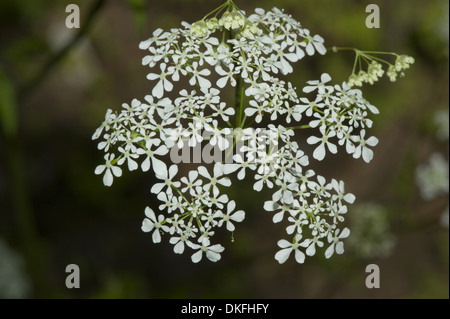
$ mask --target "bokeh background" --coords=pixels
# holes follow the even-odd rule
[[[156,28],[178,27],[183,20],[194,22],[222,3],[218,0],[111,1],[1,0],[0,8],[0,298],[449,298],[448,170],[448,87],[449,83],[448,44],[448,0],[342,1],[308,0],[235,0],[238,6],[249,13],[257,7],[269,9],[274,5],[283,8],[312,32],[324,36],[327,46],[350,46],[367,50],[390,51],[413,56],[417,61],[404,77],[392,84],[386,79],[363,88],[365,97],[380,109],[370,133],[381,139],[372,162],[367,164],[342,153],[319,163],[312,161],[311,165],[321,176],[345,180],[347,191],[356,195],[357,201],[349,210],[347,222],[354,233],[346,243],[346,252],[327,260],[319,253],[301,266],[292,259],[280,266],[274,258],[277,240],[284,237],[284,226],[272,224],[272,216],[262,210],[263,202],[271,197],[269,192],[253,193],[250,180],[232,184],[229,194],[246,213],[246,220],[237,227],[234,243],[226,233],[220,238],[226,249],[218,264],[205,260],[193,265],[188,253],[175,256],[166,236],[158,246],[140,229],[146,205],[157,209],[156,197],[148,192],[155,179],[150,173],[127,172],[109,188],[102,185],[102,177],[93,173],[104,157],[90,137],[103,120],[107,107],[119,111],[121,104],[151,93],[152,85],[145,77],[149,70],[140,64],[145,52],[138,49],[139,42],[149,37]],[[344,52],[306,58],[294,66],[295,72],[290,78],[297,87],[327,71],[339,83],[350,75],[354,55]],[[379,4],[381,16],[381,29],[365,28],[366,6],[369,2]],[[71,3],[79,4],[81,11],[81,29],[67,29],[65,7]],[[381,271],[381,289],[366,289],[366,264],[378,264]],[[68,290],[65,285],[67,264],[77,264],[81,271],[81,288]],[[423,188],[433,188],[439,181],[442,186],[429,197],[423,195]],[[429,163],[432,156],[441,158],[433,167]]]

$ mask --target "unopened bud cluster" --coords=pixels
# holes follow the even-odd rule
[[[197,38],[201,38],[206,37],[212,33],[219,31],[227,30],[232,31],[236,33],[238,38],[242,37],[249,38],[262,32],[257,26],[246,18],[243,13],[233,8],[232,11],[225,11],[222,15],[220,19],[214,17],[206,19],[203,19],[193,23],[190,29],[191,35]]]
[[[358,72],[354,69],[348,80],[348,84],[350,87],[357,86],[361,86],[365,83],[372,84],[376,82],[385,74],[387,75],[391,82],[395,82],[399,76],[404,77],[404,70],[408,69],[415,61],[414,58],[406,55],[400,55],[393,53],[371,52],[366,52],[358,50],[355,50],[356,54],[355,62],[355,66],[363,63],[367,63],[367,69],[360,68]],[[386,60],[379,58],[378,55],[395,55],[396,57],[394,64],[391,63]],[[383,64],[387,65],[386,73],[383,68]]]
[[[416,60],[412,57],[404,55],[399,55],[396,60],[394,65],[390,65],[387,71],[387,74],[392,82],[396,81],[396,80],[398,76],[402,77],[404,76],[404,72],[403,71],[409,68],[415,61]]]

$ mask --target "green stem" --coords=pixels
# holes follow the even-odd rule
[[[234,136],[233,140],[233,144],[232,146],[225,156],[224,160],[225,159],[226,160],[230,154],[232,152],[233,152],[234,149],[238,141],[237,140],[236,136]]]
[[[242,78],[240,75],[237,75],[235,93],[235,111],[236,123],[236,127],[240,127],[241,126],[243,101],[244,90]]]
[[[244,85],[242,85],[242,80],[241,78],[241,82],[240,99],[239,117],[239,127],[242,127],[242,118],[244,110]]]
[[[245,123],[247,118],[247,116],[244,112],[244,116],[242,121],[241,122],[241,126],[239,127],[244,128]]]
[[[233,1],[228,0],[227,2],[221,5],[204,16],[202,20],[204,20],[209,16],[215,13],[216,13],[216,15],[224,8],[229,5],[231,4],[229,3]]]
[[[286,129],[290,129],[294,130],[299,129],[304,129],[311,128],[311,126],[309,125],[300,125],[302,126],[287,127],[286,128]]]
[[[372,51],[363,51],[363,53],[372,54],[387,55],[393,55],[398,56],[398,54],[393,52],[388,52]]]
[[[191,205],[191,202],[187,200],[187,199],[184,195],[179,189],[180,188],[178,188],[172,184],[170,184],[171,188],[172,188],[177,191],[178,194],[190,205]]]
[[[374,56],[370,56],[370,59],[375,60],[379,62],[384,63],[390,65],[392,64],[388,61]]]
[[[358,49],[351,47],[339,47],[333,46],[335,47],[327,48],[328,51],[338,52],[339,51],[358,51]]]

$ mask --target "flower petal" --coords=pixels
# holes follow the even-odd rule
[[[110,169],[108,168],[105,173],[103,178],[103,182],[105,186],[111,186],[113,182],[113,176]]]
[[[295,251],[295,258],[298,263],[303,264],[305,259],[305,254],[299,250],[297,248]]]
[[[276,253],[275,258],[280,264],[283,264],[289,257],[292,251],[292,249],[290,248],[286,248],[281,250]]]
[[[319,161],[323,160],[326,154],[326,153],[325,149],[324,144],[320,144],[314,151],[313,153],[313,157],[317,160]]]
[[[153,227],[154,229],[154,224],[148,219],[146,217],[143,221],[141,228],[142,231],[144,232],[148,232],[152,231]]]
[[[198,251],[191,256],[191,259],[193,263],[198,263],[202,258],[202,250],[200,250]]]

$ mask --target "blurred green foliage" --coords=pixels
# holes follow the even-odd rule
[[[0,68],[0,123],[3,130],[3,134],[7,137],[15,136],[17,133],[17,108],[14,94],[14,90],[6,74]]]

